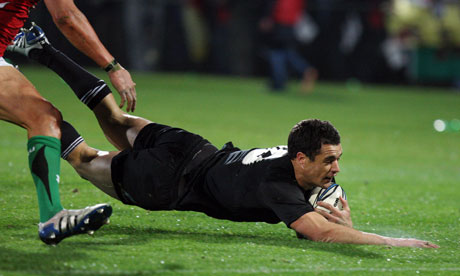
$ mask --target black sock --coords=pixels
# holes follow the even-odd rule
[[[58,74],[71,88],[77,97],[92,110],[105,96],[111,93],[109,88],[104,81],[98,78],[84,69],[69,58],[64,54],[50,45],[44,45],[43,50],[33,50],[29,53],[29,57],[48,67]]]
[[[77,146],[83,142],[84,142],[84,140],[73,126],[69,123],[65,121],[62,121],[61,126],[61,159],[62,157],[65,161],[66,160],[68,156]]]

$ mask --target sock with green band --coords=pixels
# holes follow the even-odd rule
[[[61,145],[60,140],[54,137],[46,136],[35,136],[30,138],[27,145],[29,156],[29,165],[34,183],[35,183],[37,192],[40,215],[40,222],[45,222],[55,215],[55,214],[63,209],[60,201],[59,192],[60,162]]]

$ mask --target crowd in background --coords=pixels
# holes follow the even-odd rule
[[[427,81],[431,83],[451,85],[460,79],[460,0],[301,0],[295,23],[292,27],[293,40],[289,44],[305,62],[286,69],[293,76],[305,77],[300,71],[310,69],[316,70],[320,79],[339,81],[354,79],[366,82],[407,83]],[[264,26],[267,16],[273,15],[276,2],[285,2],[284,5],[298,5],[299,1],[239,0],[95,0],[75,2],[85,13],[99,34],[102,40],[127,68],[134,70],[165,71],[188,71],[245,76],[263,76],[272,75],[270,61],[273,38]],[[37,12],[32,19],[41,25],[50,35],[56,45],[79,62],[92,65],[85,57],[73,50],[54,28],[48,15]]]

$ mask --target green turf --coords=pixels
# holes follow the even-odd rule
[[[61,200],[66,208],[79,208],[100,202],[110,202],[114,207],[113,222],[91,237],[84,235],[67,239],[55,247],[45,246],[37,237],[38,210],[34,185],[27,169],[25,130],[0,121],[0,275],[104,274],[109,275],[167,274],[174,275],[239,274],[374,275],[460,275],[460,186],[460,132],[436,133],[433,128],[433,120],[460,118],[460,94],[444,89],[376,86],[336,83],[319,83],[314,93],[308,96],[297,95],[295,82],[284,95],[267,92],[263,79],[228,78],[193,75],[135,74],[139,102],[135,114],[163,123],[181,127],[200,134],[219,146],[230,140],[240,148],[263,147],[285,144],[290,128],[301,119],[315,117],[332,121],[341,133],[344,152],[341,162],[341,172],[337,179],[347,192],[352,209],[352,216],[356,229],[397,237],[414,237],[439,243],[440,249],[424,249],[328,244],[297,240],[293,232],[282,224],[272,225],[261,223],[237,223],[209,218],[202,214],[190,212],[149,212],[135,207],[125,206],[100,192],[89,183],[79,178],[68,164],[62,163]],[[25,67],[23,71],[42,93],[60,109],[66,119],[74,124],[90,145],[103,149],[114,149],[103,136],[90,112],[77,100],[63,82],[45,69]]]

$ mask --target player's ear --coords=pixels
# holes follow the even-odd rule
[[[300,152],[299,151],[296,155],[296,160],[301,167],[302,167],[303,169],[306,164],[307,158],[308,158],[304,153]]]

